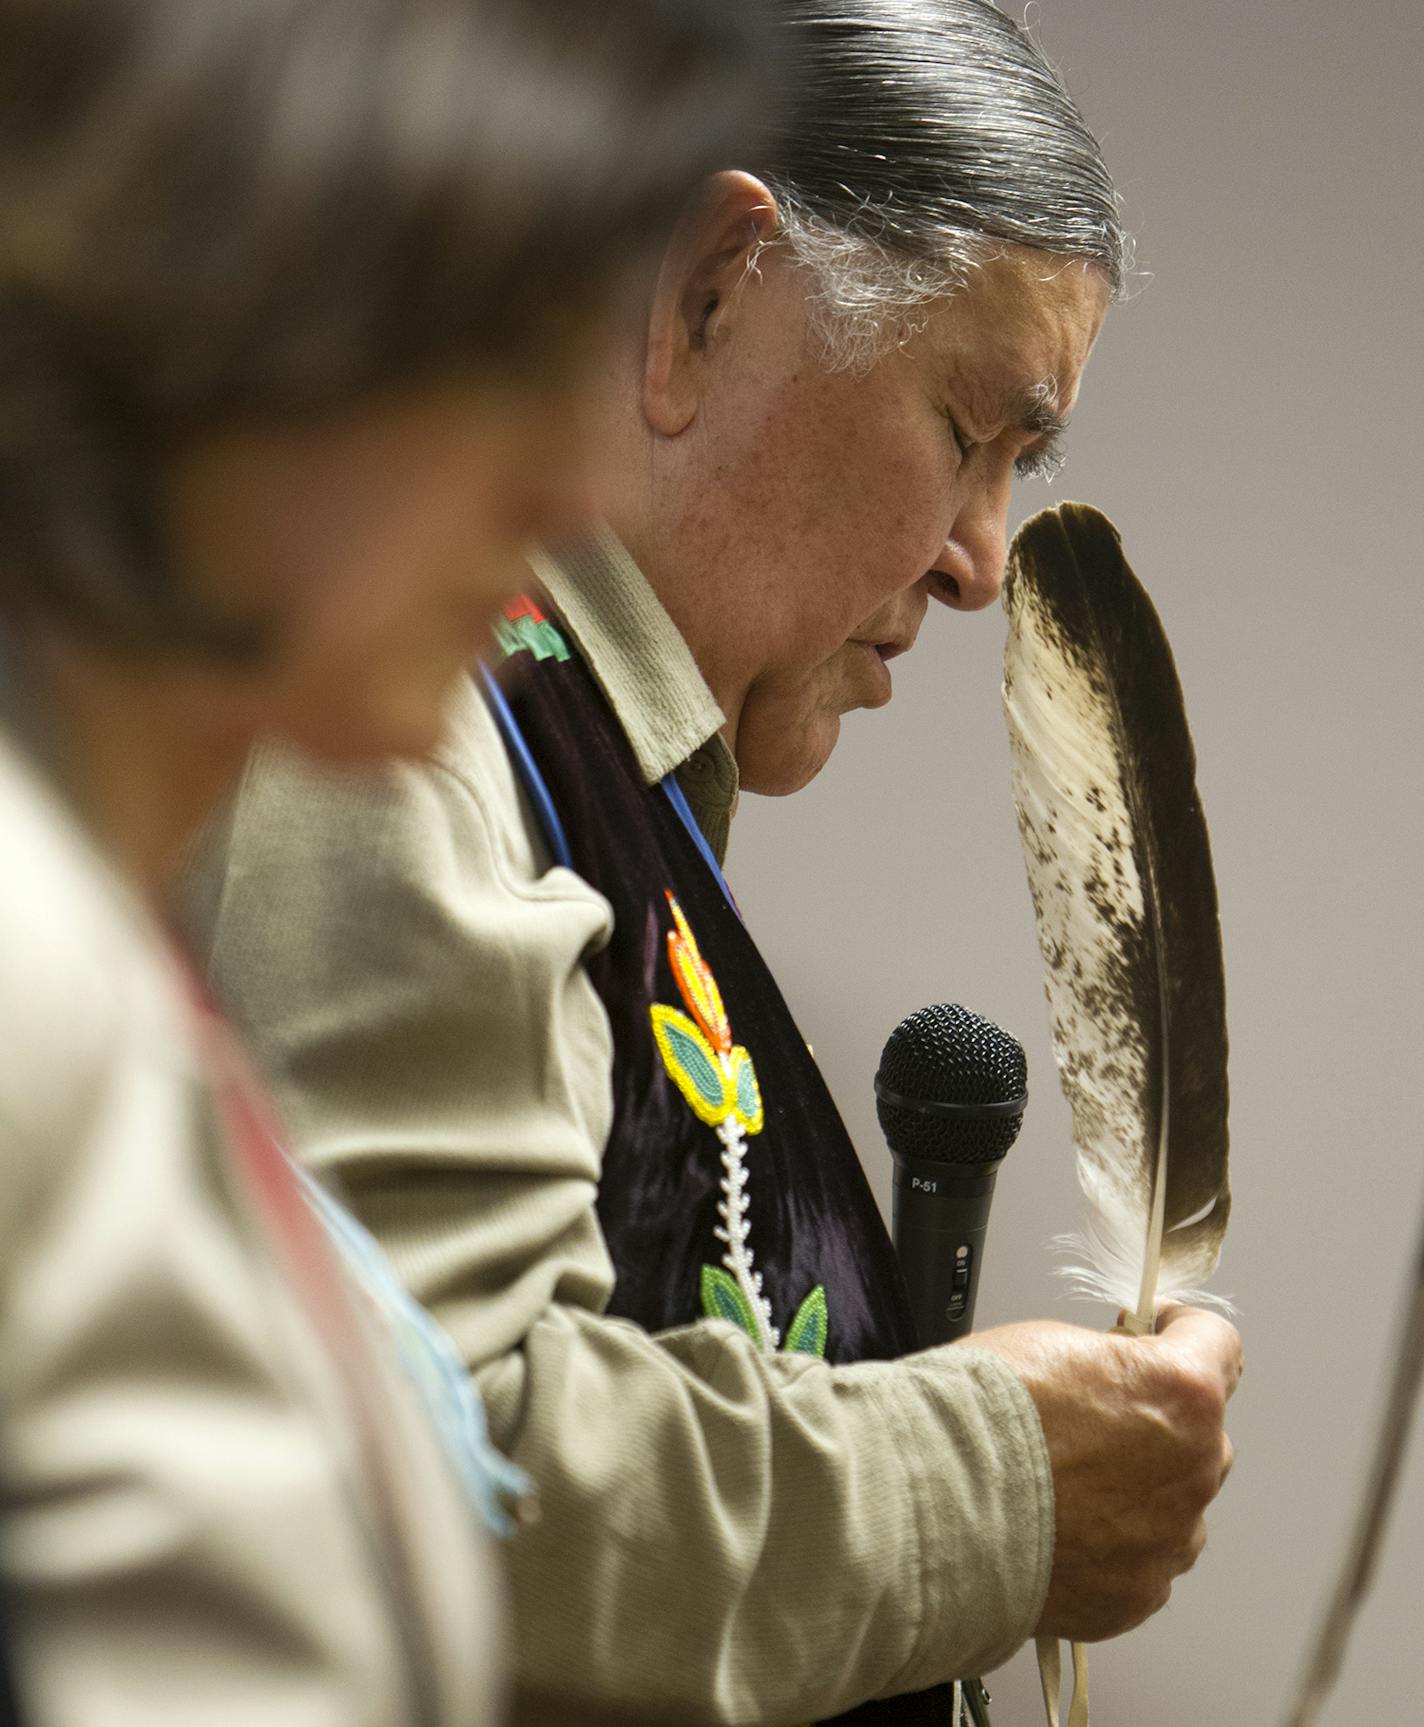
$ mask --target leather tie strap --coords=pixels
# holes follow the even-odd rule
[[[1039,1637],[1035,1641],[1048,1727],[1060,1727],[1061,1659],[1059,1640],[1052,1637]],[[1087,1650],[1085,1645],[1076,1642],[1071,1645],[1073,1665],[1073,1687],[1066,1727],[1089,1727],[1088,1674]]]

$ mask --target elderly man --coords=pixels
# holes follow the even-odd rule
[[[911,648],[931,601],[970,612],[998,593],[1012,474],[1048,463],[1123,267],[1115,198],[1096,146],[1059,82],[1023,33],[983,0],[773,0],[801,103],[757,170],[717,175],[686,212],[604,399],[610,533],[537,562],[541,590],[509,615],[499,637],[509,674],[461,690],[439,755],[371,782],[325,778],[279,752],[262,752],[194,890],[195,921],[221,990],[269,1061],[302,1153],[342,1187],[471,1363],[500,1439],[539,1482],[544,1516],[510,1547],[520,1674],[526,1688],[692,1720],[787,1723],[857,1709],[857,1720],[944,1721],[943,1681],[1001,1662],[1031,1632],[1095,1639],[1155,1612],[1201,1546],[1203,1513],[1230,1460],[1222,1414],[1239,1372],[1239,1339],[1222,1321],[1179,1308],[1137,1342],[1034,1322],[919,1354],[887,1238],[830,1097],[719,875],[738,786],[785,794],[820,770],[845,711],[890,700],[889,659]]]

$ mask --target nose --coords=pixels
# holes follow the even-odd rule
[[[942,579],[934,584],[937,597],[953,609],[975,612],[992,604],[1001,592],[1007,555],[1007,522],[1012,480],[1012,466],[1004,463],[1003,468],[983,477],[967,494],[957,510],[948,537],[931,571]]]

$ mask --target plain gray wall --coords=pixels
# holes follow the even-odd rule
[[[1172,637],[1194,727],[1223,908],[1232,1049],[1234,1218],[1218,1287],[1239,1301],[1249,1368],[1231,1417],[1238,1467],[1212,1517],[1209,1550],[1161,1617],[1094,1656],[1094,1727],[1267,1727],[1280,1720],[1355,1506],[1424,1192],[1419,1103],[1421,773],[1424,610],[1419,477],[1424,340],[1421,144],[1424,8],[1415,0],[1283,4],[1244,0],[1040,0],[1031,18],[1101,134],[1152,280],[1110,315],[1073,422],[1068,469],[1053,488],[1022,486],[1020,513],[1071,496],[1112,514]],[[794,800],[744,800],[728,872],[848,1118],[882,1203],[889,1166],[875,1123],[870,1086],[882,1040],[899,1018],[925,1001],[959,1000],[1015,1030],[1028,1051],[1032,1097],[1025,1130],[999,1179],[979,1321],[1046,1315],[1105,1325],[1111,1316],[1063,1297],[1046,1242],[1077,1216],[1067,1118],[1052,1069],[1035,938],[1011,809],[997,692],[1003,616],[934,611],[914,655],[896,663],[893,706],[851,718],[826,773]],[[1424,1444],[1416,1430],[1384,1562],[1326,1721],[1339,1727],[1417,1727],[1424,1722]],[[1032,1660],[1023,1654],[997,1677],[996,1727],[1041,1721]]]

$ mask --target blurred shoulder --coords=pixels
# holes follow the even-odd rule
[[[209,958],[214,933],[241,905],[244,922],[278,921],[289,930],[295,917],[330,918],[333,902],[365,907],[418,885],[425,894],[462,896],[480,882],[528,889],[539,883],[549,867],[540,832],[528,812],[499,731],[472,676],[452,690],[442,741],[428,757],[354,766],[320,763],[277,741],[261,742],[251,754],[234,801],[209,826],[194,849],[184,884],[185,914],[204,959]]]
[[[14,1156],[45,1162],[76,1141],[118,1069],[138,1063],[175,1076],[191,1072],[181,980],[161,934],[136,893],[113,872],[72,813],[23,757],[0,737],[0,830],[4,836],[0,883],[0,1039],[0,1130]]]

